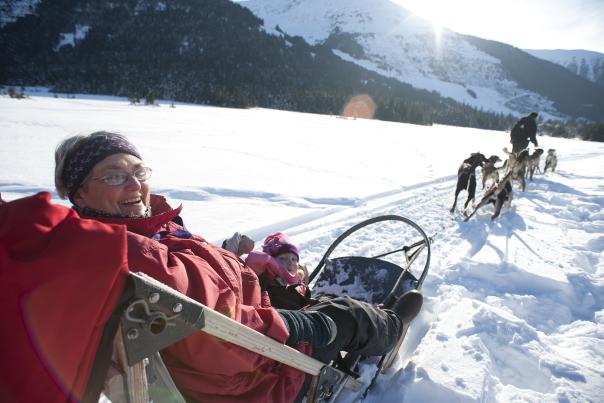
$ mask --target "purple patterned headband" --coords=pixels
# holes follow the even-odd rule
[[[107,157],[114,154],[123,153],[130,154],[140,159],[140,154],[134,146],[124,138],[120,136],[109,136],[98,135],[89,138],[68,157],[63,170],[63,177],[68,193],[69,200],[74,203],[73,197],[89,173],[95,165]]]

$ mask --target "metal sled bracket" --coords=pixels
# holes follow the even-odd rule
[[[121,319],[121,326],[128,364],[132,365],[197,331],[205,326],[203,306],[186,302],[180,294],[147,276],[139,273],[131,273],[130,277],[134,286],[134,297],[127,307]]]
[[[320,374],[314,378],[309,389],[307,401],[315,403],[333,402],[340,393],[343,388],[359,391],[362,387],[362,383],[348,375],[331,366],[326,365],[321,370]]]

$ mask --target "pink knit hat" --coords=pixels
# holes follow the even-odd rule
[[[299,258],[299,250],[297,246],[291,242],[291,241],[284,233],[279,232],[267,236],[265,240],[262,248],[264,252],[274,257],[281,255],[281,254],[289,252],[294,254]]]

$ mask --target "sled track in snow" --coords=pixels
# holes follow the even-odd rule
[[[456,176],[448,176],[420,184],[415,185],[396,191],[382,193],[364,198],[358,205],[345,208],[332,208],[319,213],[315,212],[313,217],[303,216],[280,223],[280,226],[272,225],[273,229],[279,230],[294,236],[302,236],[306,233],[313,233],[314,236],[301,244],[302,249],[306,251],[304,260],[312,270],[321,257],[328,246],[342,233],[351,227],[366,219],[377,216],[393,214],[407,217],[420,225],[429,236],[437,235],[433,250],[432,266],[441,266],[439,249],[446,251],[454,247],[458,240],[458,236],[445,236],[449,233],[458,231],[456,223],[463,221],[458,213],[452,215],[449,211],[452,202]],[[411,341],[414,345],[418,344],[428,329],[422,327]],[[393,243],[393,249],[401,246],[394,238]],[[407,347],[406,351],[414,351]]]
[[[446,268],[459,263],[465,257],[470,256],[486,244],[492,230],[490,220],[484,220],[491,212],[488,207],[471,222],[465,223],[459,211],[466,199],[468,193],[462,192],[457,211],[453,215],[449,211],[453,198],[456,176],[448,176],[392,192],[383,193],[366,198],[356,206],[330,209],[306,221],[289,221],[290,226],[285,225],[278,229],[290,234],[302,236],[306,233],[313,233],[312,237],[301,244],[302,248],[309,253],[304,257],[309,269],[313,269],[326,249],[336,237],[352,226],[366,219],[377,216],[391,214],[405,216],[420,225],[429,236],[436,235],[432,250],[431,268],[424,289],[425,300],[424,315],[433,315],[430,299],[437,296],[439,287],[443,282],[442,273]],[[398,361],[391,372],[385,375],[381,382],[386,382],[404,368],[430,329],[428,322],[419,320],[412,326],[398,357]],[[467,238],[476,238],[477,232],[482,245],[472,245],[468,251]],[[476,198],[480,198],[482,189],[479,183]],[[472,237],[465,236],[469,233],[474,233]]]
[[[319,237],[302,244],[302,248],[315,247],[321,247],[326,248],[339,234],[361,221],[376,216],[388,214],[394,214],[404,216],[418,223],[430,235],[438,230],[442,225],[425,222],[422,218],[427,216],[425,213],[427,208],[431,213],[437,211],[443,222],[450,222],[451,216],[447,208],[453,193],[454,185],[453,178],[447,177],[421,184],[412,186],[363,198],[356,206],[333,208],[309,214],[310,220],[302,220],[303,216],[281,222],[279,230],[295,236],[309,232],[320,232]],[[276,227],[275,223],[270,227]]]
[[[548,213],[552,208],[552,203],[560,205],[561,217],[571,214],[583,214],[587,208],[595,210],[599,201],[584,194],[580,194],[557,180],[569,175],[561,171],[560,178],[545,176],[527,184],[527,192],[515,194],[512,210],[504,209],[498,221],[491,222],[492,207],[484,207],[471,221],[463,222],[463,216],[459,213],[467,197],[467,192],[461,192],[457,210],[453,215],[448,211],[452,203],[456,177],[449,176],[403,188],[368,196],[349,206],[334,206],[272,226],[272,230],[279,230],[298,237],[304,251],[304,261],[310,269],[314,268],[328,246],[343,232],[362,221],[372,217],[390,214],[404,216],[419,224],[429,236],[436,235],[432,250],[431,268],[423,288],[425,299],[421,314],[412,324],[392,370],[378,378],[375,388],[369,393],[368,401],[379,401],[394,382],[414,376],[414,356],[422,343],[435,342],[429,334],[434,325],[439,323],[443,300],[448,294],[444,285],[462,286],[469,297],[480,301],[484,293],[475,286],[487,287],[487,295],[493,295],[513,305],[514,300],[505,298],[505,294],[518,288],[517,282],[537,283],[536,276],[521,270],[504,270],[505,274],[498,274],[498,267],[505,267],[508,260],[508,244],[512,239],[533,255],[537,253],[534,244],[524,242],[522,214]],[[486,274],[476,268],[479,263],[471,264],[473,257],[487,247],[497,250],[497,241],[499,245],[501,263],[488,265]],[[598,288],[588,284],[588,279],[577,275],[573,277],[576,289],[560,287],[556,282],[548,282],[549,286],[545,291],[572,291],[568,301],[576,301],[571,298],[582,290],[591,290],[593,295],[598,295]],[[582,209],[573,212],[564,207],[568,199],[563,194],[570,194],[585,199]],[[382,237],[393,246],[398,240],[395,233],[387,227],[369,235],[369,239],[374,235]],[[486,279],[498,275],[504,276],[511,283],[503,287],[492,286]],[[361,367],[362,379],[367,379],[374,368],[370,365]],[[542,328],[530,317],[522,317],[538,328]],[[497,357],[497,353],[488,349],[483,353]],[[482,189],[479,183],[476,198],[480,200]],[[491,381],[485,377],[486,388],[492,387]],[[481,331],[491,334],[495,331],[487,327]],[[343,403],[353,402],[355,398],[344,398]],[[481,396],[488,401],[491,390]],[[534,298],[539,299],[543,293],[535,292]],[[586,313],[579,312],[574,315],[579,318]],[[533,207],[536,203],[544,206]],[[481,333],[480,329],[471,332]],[[545,195],[553,197],[550,201]]]

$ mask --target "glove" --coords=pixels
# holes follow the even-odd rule
[[[315,348],[325,347],[334,341],[337,335],[337,328],[335,322],[330,317],[323,313],[318,311],[307,311],[277,310],[289,330],[289,337],[286,341],[286,345],[294,346],[303,342],[307,342]]]
[[[239,243],[238,250],[238,255],[247,254],[251,252],[254,248],[255,244],[255,241],[247,236],[243,234]]]
[[[232,237],[227,240],[223,241],[222,248],[230,251],[238,256],[251,252],[254,248],[254,240],[245,235],[243,235],[236,231]]]

